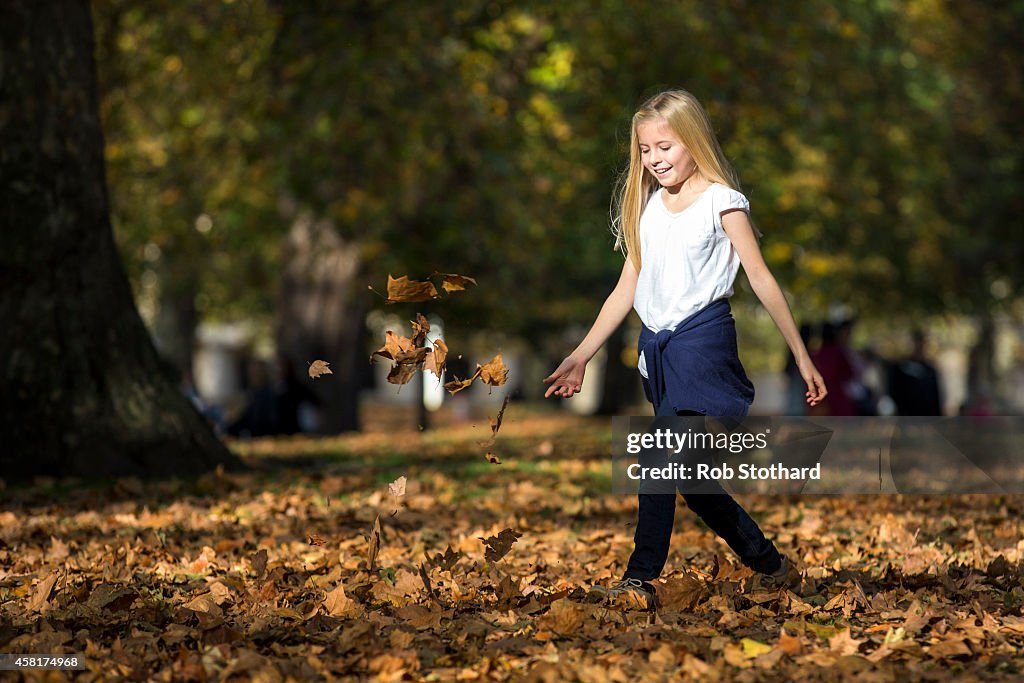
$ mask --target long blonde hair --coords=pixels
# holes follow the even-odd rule
[[[739,191],[740,187],[736,173],[722,151],[705,110],[693,95],[681,89],[673,89],[656,94],[641,105],[632,117],[629,166],[620,176],[613,198],[611,213],[612,231],[616,239],[615,248],[623,250],[624,257],[629,258],[638,273],[641,267],[639,230],[640,218],[652,193],[660,186],[656,178],[645,169],[641,161],[637,129],[640,124],[663,118],[692,156],[697,172],[710,182],[717,182]]]

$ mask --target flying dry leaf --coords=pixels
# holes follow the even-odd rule
[[[442,287],[446,292],[458,291],[462,291],[466,289],[467,285],[477,285],[476,280],[472,277],[455,274],[445,274],[435,273],[443,276]]]
[[[522,534],[509,528],[504,529],[495,536],[486,538],[480,538],[486,546],[485,555],[485,559],[491,562],[499,560],[503,557],[510,551],[512,546]]]
[[[443,376],[446,359],[448,352],[448,348],[444,341],[438,339],[433,341],[433,351],[427,355],[424,361],[424,370],[434,373],[439,379]]]
[[[417,319],[410,322],[412,329],[412,335],[411,339],[414,346],[419,347],[423,346],[425,342],[425,338],[431,327],[427,319],[421,314],[417,312]]]
[[[307,536],[307,542],[309,545],[318,546],[322,547],[327,545],[327,541],[322,537],[318,535],[314,534]]]
[[[381,534],[379,515],[377,515],[368,541],[368,562],[369,570],[373,571],[380,546]]]
[[[415,376],[417,369],[415,365],[409,364],[396,364],[391,370],[387,377],[387,381],[392,384],[403,385],[409,382]]]
[[[461,551],[459,552],[453,551],[449,543],[444,554],[437,553],[431,558],[425,551],[424,554],[428,564],[432,567],[437,567],[448,572],[456,565],[463,555]]]
[[[500,351],[492,360],[480,368],[482,381],[491,386],[500,386],[505,384],[509,370],[507,366],[504,365]]]
[[[485,455],[485,456],[491,464],[501,464],[500,458],[496,455],[489,451]]]
[[[327,361],[319,360],[314,360],[309,366],[308,373],[311,378],[317,378],[325,374],[333,374],[329,367],[329,363]]]
[[[480,446],[485,448],[489,447],[495,443],[498,431],[500,428],[505,410],[509,402],[510,396],[506,395],[496,418],[491,418],[487,416],[492,430],[492,434],[488,440],[479,443]]]
[[[410,339],[397,335],[392,330],[387,330],[385,334],[386,337],[384,346],[371,354],[370,361],[373,362],[375,356],[379,355],[394,361],[397,356],[407,352],[411,352],[416,348]]]
[[[406,492],[407,477],[403,475],[388,485],[389,493],[394,496],[399,497],[404,496]]]
[[[388,297],[384,303],[411,302],[419,302],[438,298],[438,293],[434,285],[428,281],[420,281],[410,280],[406,275],[396,279],[389,274],[387,287]]]
[[[480,366],[478,366],[476,371],[470,378],[463,380],[456,379],[445,384],[444,387],[450,394],[454,394],[468,387],[480,376],[481,370]]]
[[[430,349],[424,347],[420,347],[407,351],[403,351],[396,355],[394,359],[396,363],[410,365],[417,365],[423,362]]]

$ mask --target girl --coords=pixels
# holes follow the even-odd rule
[[[784,295],[761,256],[757,232],[748,216],[749,204],[718,143],[702,105],[687,91],[671,90],[656,95],[644,103],[632,118],[629,166],[620,183],[612,216],[617,248],[622,248],[626,259],[619,279],[586,337],[544,382],[550,384],[545,394],[568,398],[581,390],[586,364],[633,308],[643,323],[638,350],[643,387],[658,416],[692,415],[745,416],[755,393],[740,363],[736,348],[735,326],[728,301],[741,262],[756,295],[769,312],[791,350],[806,388],[806,402],[813,407],[825,398],[827,390],[802,341]],[[675,495],[646,494],[641,488],[633,551],[623,578],[610,588],[595,586],[591,592],[651,609],[655,604],[655,591],[651,581],[659,576],[667,559],[675,509]],[[796,570],[730,495],[718,486],[718,493],[683,494],[687,504],[769,585],[797,585],[801,579]]]

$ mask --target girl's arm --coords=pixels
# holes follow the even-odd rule
[[[814,365],[799,333],[788,304],[777,282],[765,263],[748,216],[743,210],[735,210],[722,215],[722,226],[737,252],[752,288],[774,321],[791,350],[800,373],[807,385],[807,403],[813,407],[824,399],[828,392],[821,374]]]
[[[589,332],[575,350],[565,358],[556,370],[542,381],[550,385],[545,394],[545,399],[553,394],[562,397],[569,398],[581,389],[586,365],[593,356],[623,321],[632,308],[638,275],[629,258],[626,258],[618,283],[606,300]]]

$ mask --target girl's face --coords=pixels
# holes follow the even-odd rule
[[[664,187],[672,188],[679,187],[696,169],[696,165],[689,152],[670,127],[665,119],[655,119],[638,124],[637,131],[641,160],[644,166],[658,181]]]

